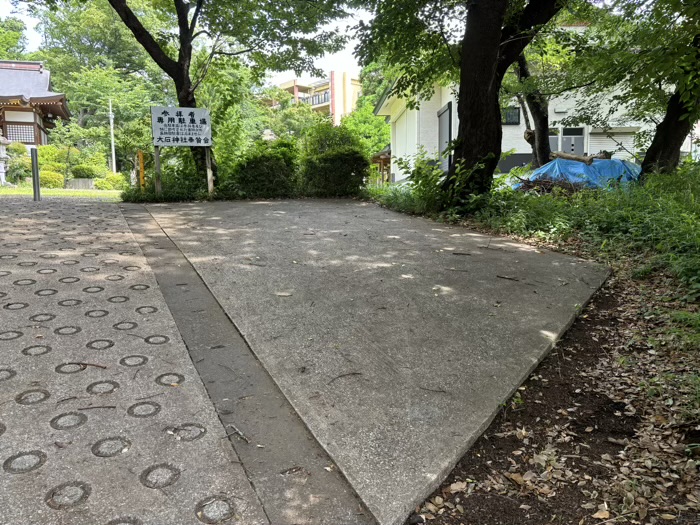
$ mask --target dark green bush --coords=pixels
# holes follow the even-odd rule
[[[98,178],[105,173],[105,169],[94,165],[83,164],[79,164],[71,167],[71,173],[74,178],[87,179],[91,179]]]
[[[219,183],[216,194],[218,198],[285,198],[292,197],[298,194],[297,164],[298,152],[296,143],[290,139],[280,139],[273,141],[261,141],[255,144],[233,171]]]
[[[206,200],[208,197],[206,183],[203,177],[196,177],[193,173],[189,172],[184,169],[168,169],[163,172],[161,180],[162,190],[160,195],[155,194],[154,182],[152,176],[148,176],[146,180],[146,187],[142,191],[140,186],[130,187],[124,190],[121,195],[122,200],[126,202],[180,202],[198,200]]]
[[[354,196],[359,194],[366,178],[369,176],[369,163],[361,150],[356,147],[345,147],[337,149],[332,149],[316,155],[309,155],[305,158],[302,173],[304,184],[304,193],[309,196],[318,197],[331,197]]]

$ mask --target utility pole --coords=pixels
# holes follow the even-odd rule
[[[112,169],[113,173],[117,173],[116,164],[115,146],[114,133],[114,114],[112,110],[112,101],[113,100],[109,99],[109,115],[110,125],[111,147]]]

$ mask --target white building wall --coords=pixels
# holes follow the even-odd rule
[[[439,131],[438,118],[437,114],[442,107],[440,97],[434,96],[431,100],[421,102],[418,114],[418,135],[417,142],[418,146],[416,150],[422,145],[428,155],[435,155],[439,154]]]
[[[33,112],[13,111],[9,111],[5,110],[5,120],[12,122],[35,123],[35,115]]]
[[[516,125],[502,125],[502,131],[503,135],[502,142],[502,151],[505,152],[515,148],[515,153],[531,153],[532,149],[531,147],[524,138],[524,133],[526,129],[525,120],[521,110],[520,120],[520,124]]]
[[[423,101],[419,110],[407,109],[403,101],[395,98],[387,103],[388,111],[380,114],[388,115],[392,128],[392,161],[391,170],[394,178],[397,182],[407,177],[398,170],[396,159],[409,157],[417,153],[421,145],[431,154],[436,152],[438,147],[438,123],[437,112],[449,102],[452,102],[452,139],[456,138],[458,130],[457,100],[452,88],[436,86],[435,95],[429,100]],[[559,130],[557,151],[562,147],[563,127],[572,127],[583,128],[584,152],[588,154],[595,154],[602,150],[612,151],[614,158],[625,159],[633,159],[638,152],[634,145],[634,135],[638,132],[647,130],[654,127],[638,122],[624,120],[621,109],[612,115],[611,122],[615,127],[606,131],[586,125],[564,126],[561,121],[576,114],[577,104],[575,97],[552,99],[549,104],[550,127]],[[521,113],[520,125],[503,125],[502,152],[513,150],[519,154],[532,154],[531,146],[524,140],[525,120]],[[695,157],[700,157],[700,147],[692,145],[691,140],[686,140],[682,149],[683,154],[693,153]],[[696,140],[700,135],[700,123],[696,127],[695,134]],[[622,143],[623,149],[617,142]]]

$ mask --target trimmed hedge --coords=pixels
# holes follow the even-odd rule
[[[64,184],[64,177],[59,173],[51,171],[40,171],[40,187],[49,188],[63,188]]]
[[[298,153],[295,141],[287,139],[281,139],[271,142],[259,141],[237,166],[229,177],[222,181],[217,190],[217,196],[221,198],[286,198],[298,195],[297,159]]]
[[[93,179],[98,178],[104,173],[104,169],[97,166],[85,164],[79,164],[71,167],[71,173],[74,178],[85,179]]]
[[[346,147],[337,149],[332,149],[324,153],[309,156],[305,159],[302,174],[304,182],[305,195],[319,197],[335,197],[354,196],[359,194],[366,178],[369,176],[369,162],[359,148],[353,147]]]

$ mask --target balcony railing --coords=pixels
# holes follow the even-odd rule
[[[325,91],[325,92],[308,96],[303,97],[299,96],[299,102],[311,104],[313,106],[324,104],[330,102],[330,91]]]

